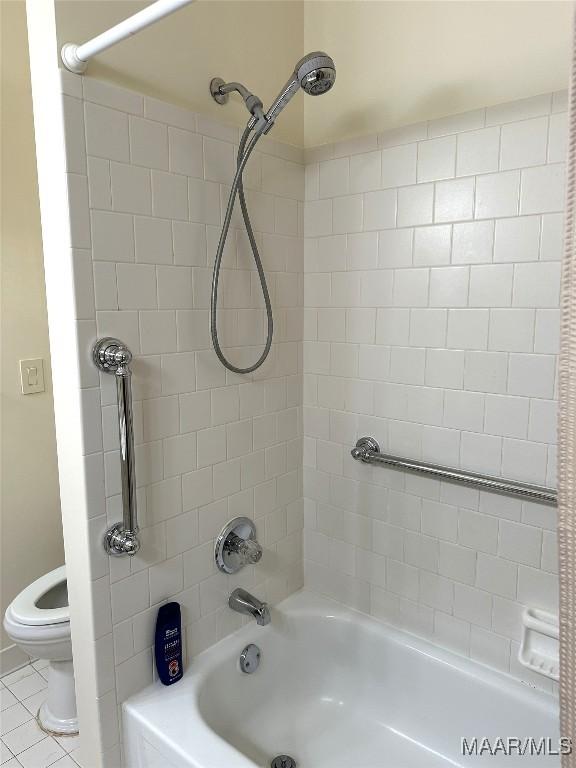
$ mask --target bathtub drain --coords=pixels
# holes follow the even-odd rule
[[[279,755],[272,760],[271,764],[271,768],[296,768],[296,761],[292,757],[285,755]]]

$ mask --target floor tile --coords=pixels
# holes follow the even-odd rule
[[[82,768],[83,768],[81,760],[80,750],[78,748],[71,753],[70,752],[70,757],[73,759],[76,764]]]
[[[52,764],[51,768],[78,768],[78,764],[68,755],[65,756],[53,764]]]
[[[46,699],[47,695],[47,690],[43,689],[37,693],[25,699],[21,702],[26,709],[36,718],[39,709]]]
[[[0,723],[0,736],[4,737],[9,732],[31,719],[31,714],[23,705],[19,703],[3,711]]]
[[[16,758],[12,758],[7,762],[3,764],[2,768],[21,768],[21,765]]]
[[[39,727],[35,719],[30,720],[7,733],[2,737],[5,744],[16,756],[20,753],[32,746],[46,737],[46,735]]]
[[[49,663],[49,661],[44,659],[45,660],[36,659],[38,660],[36,660],[32,662],[32,666],[38,671],[40,671],[48,667]]]
[[[47,737],[33,746],[18,755],[18,759],[24,768],[46,768],[67,754],[65,752],[53,738]]]
[[[20,701],[46,688],[47,687],[47,683],[44,677],[38,672],[34,670],[31,674],[18,681],[8,685],[8,688],[17,698]]]
[[[18,703],[18,700],[10,690],[4,687],[0,691],[0,711],[3,711],[14,705]]]
[[[4,685],[9,686],[14,683],[34,673],[35,671],[31,664],[28,664],[2,677],[2,681]]]
[[[79,735],[74,735],[72,736],[58,736],[54,737],[58,744],[66,751],[64,752],[70,753],[79,748],[80,739],[79,741]]]
[[[13,757],[12,753],[4,743],[0,741],[0,764],[3,764]]]

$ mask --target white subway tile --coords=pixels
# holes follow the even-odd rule
[[[473,265],[470,269],[469,307],[503,307],[510,306],[512,299],[513,265]]]
[[[469,280],[469,269],[466,267],[439,267],[430,270],[430,306],[443,307],[461,307],[466,306],[468,302]]]
[[[525,264],[521,263],[514,266],[514,280],[513,305],[520,307],[547,307],[554,308],[558,306],[560,293],[560,264],[551,262],[539,262],[541,263]]]
[[[169,158],[169,170],[174,173],[178,173],[199,178],[203,178],[203,144],[202,137],[189,131],[171,127],[168,127],[168,134]]]
[[[378,144],[383,147],[397,146],[422,140],[427,138],[427,122],[423,122],[397,128],[390,129],[386,131],[378,136]]]
[[[396,218],[396,190],[382,190],[384,191],[369,192],[364,195],[363,206],[363,226],[364,230],[374,230],[391,228],[395,226]]]
[[[515,599],[517,586],[517,566],[503,558],[479,552],[477,563],[477,572],[476,585],[487,592],[507,598]]]
[[[442,179],[451,178],[455,175],[456,147],[456,139],[453,135],[421,142],[418,145],[417,178],[418,182],[434,181]]]
[[[445,391],[444,425],[456,429],[473,431],[478,432],[482,432],[484,417],[484,404],[485,396],[481,394],[461,391]]]
[[[551,115],[550,119],[548,141],[548,154],[547,159],[549,163],[562,162],[566,162],[568,153],[568,119],[565,113]]]
[[[535,311],[527,309],[492,309],[490,315],[489,349],[494,351],[513,352],[532,352],[534,337]]]
[[[540,259],[548,262],[562,259],[564,232],[564,218],[563,214],[546,214],[542,216],[542,226],[540,252]]]
[[[432,266],[450,263],[451,237],[451,226],[443,225],[445,226],[421,227],[416,229],[414,233],[414,266]]]
[[[361,232],[363,225],[363,199],[361,195],[351,195],[335,198],[333,201],[333,230],[334,234],[343,233]],[[290,233],[295,235],[295,232]]]
[[[491,624],[491,615],[492,603],[490,594],[466,585],[455,583],[454,610],[454,616],[458,618],[481,627],[490,628]]]
[[[531,397],[552,398],[554,393],[555,359],[552,355],[522,354],[511,353],[510,357],[508,387],[509,393]]]
[[[465,389],[497,394],[506,392],[508,359],[506,354],[497,352],[470,351],[466,353],[464,385]]]
[[[84,107],[85,111],[86,143],[86,150],[87,154],[125,162],[129,162],[129,141],[128,116],[122,112],[87,102]]]
[[[131,165],[112,162],[110,167],[111,173],[112,205],[114,210],[132,213],[151,214],[151,199],[150,170]]]
[[[500,140],[500,128],[486,128],[459,134],[457,140],[457,176],[466,176],[498,171]]]
[[[307,237],[315,237],[325,235],[330,235],[332,232],[332,200],[318,200],[316,201],[307,201],[304,205],[304,232]]]
[[[382,155],[380,151],[376,151],[353,155],[350,159],[350,192],[355,193],[360,193],[379,189],[381,186],[381,171]]]
[[[412,265],[413,230],[409,229],[392,229],[382,231],[378,233],[378,265],[381,267],[403,267]]]
[[[475,110],[448,116],[429,121],[428,126],[428,137],[435,137],[470,131],[480,128],[484,125],[485,119],[485,108]]]
[[[546,115],[550,112],[551,106],[551,94],[546,94],[513,101],[494,106],[488,107],[486,111],[486,125],[494,125],[512,122],[516,120],[525,120],[542,115]]]
[[[540,228],[540,217],[533,216],[497,220],[495,230],[494,261],[501,262],[521,262],[538,260],[539,254]]]
[[[447,322],[447,311],[442,309],[412,309],[410,316],[410,344],[415,346],[424,347],[445,347]]]
[[[235,170],[235,162],[233,146],[226,142],[215,139],[204,137],[203,142],[204,166],[204,179],[211,181],[218,182],[231,185]]]
[[[452,348],[481,350],[487,348],[488,343],[489,311],[485,309],[450,309],[448,315],[448,347]]]
[[[134,220],[134,232],[136,261],[151,264],[165,264],[173,262],[170,222],[160,219],[136,216]]]
[[[474,550],[462,547],[448,542],[439,541],[439,573],[444,576],[455,580],[456,581],[472,585],[475,581],[476,563],[477,554]]]
[[[350,191],[350,180],[349,161],[348,157],[323,161],[319,165],[319,198],[335,197],[341,195],[347,195]]]
[[[430,184],[419,184],[419,185],[401,188],[398,191],[398,202],[397,225],[399,227],[415,226],[432,223],[433,217],[434,189],[434,185]]]
[[[168,169],[168,131],[165,125],[139,117],[131,116],[129,120],[130,144],[130,158],[132,163],[150,168]]]
[[[425,306],[428,304],[429,282],[429,269],[407,269],[405,270],[398,270],[395,275],[393,294],[393,303],[397,306],[413,307],[418,306]]]
[[[116,268],[117,272],[118,304],[118,309],[157,309],[156,271],[154,265],[126,264],[118,264]]]
[[[538,165],[546,162],[546,154],[548,135],[548,117],[542,117],[529,120],[524,120],[502,126],[500,166],[502,170]]]
[[[485,430],[488,434],[499,435],[507,437],[526,438],[528,427],[529,403],[527,398],[487,395],[486,402]]]
[[[215,183],[194,178],[188,179],[188,190],[189,216],[191,221],[206,224],[220,225],[220,193],[219,186]],[[183,196],[181,193],[180,198],[180,205],[183,209]]]
[[[469,219],[473,218],[474,196],[474,179],[459,179],[452,181],[440,182],[435,185],[435,199],[434,218],[435,222],[445,222]]]
[[[476,181],[476,193],[474,218],[479,219],[498,217],[514,216],[518,214],[520,187],[520,171],[510,171],[479,176]],[[531,212],[523,210],[523,214]]]
[[[558,212],[563,209],[565,192],[565,166],[561,163],[531,168],[522,171],[522,179],[520,201],[520,213],[527,214]]]
[[[179,175],[153,170],[152,173],[152,206],[155,217],[178,219],[183,220],[188,220],[188,191],[186,178]]]
[[[387,188],[416,184],[417,179],[416,175],[417,161],[417,144],[414,143],[383,149],[381,155],[381,175],[382,187]]]
[[[92,227],[93,257],[95,261],[104,261],[125,262],[134,261],[134,237],[132,216],[125,214],[94,210],[92,214]]]
[[[478,222],[457,223],[453,226],[452,249],[451,259],[453,264],[483,263],[492,262],[494,238],[494,223],[490,221],[480,221]]]
[[[547,449],[542,444],[510,439],[503,439],[502,470],[503,475],[527,482],[545,485],[546,475]]]

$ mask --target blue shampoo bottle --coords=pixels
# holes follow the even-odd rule
[[[164,685],[170,685],[180,680],[183,675],[182,650],[181,617],[180,603],[171,602],[161,606],[158,612],[155,635],[155,660],[159,678]]]

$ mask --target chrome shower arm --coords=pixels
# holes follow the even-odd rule
[[[99,370],[115,376],[116,383],[118,410],[123,519],[105,533],[104,545],[106,552],[112,555],[134,555],[139,549],[135,474],[131,378],[130,364],[132,357],[130,350],[119,340],[112,338],[105,338],[96,342],[93,351],[93,359]]]

